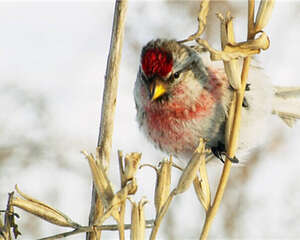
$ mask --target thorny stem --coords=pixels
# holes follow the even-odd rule
[[[241,116],[241,112],[245,89],[247,81],[249,68],[251,59],[251,57],[247,57],[244,59],[241,80],[241,88],[237,92],[237,99],[235,107],[234,118],[230,136],[229,144],[228,148],[227,153],[230,157],[234,157],[236,150],[238,142],[239,133]],[[205,240],[207,238],[210,227],[219,207],[220,204],[223,197],[228,180],[232,163],[227,157],[226,159],[223,170],[218,187],[214,201],[211,207],[207,213],[204,226],[200,238],[201,240]],[[253,39],[255,34],[253,32],[254,7],[254,0],[248,0],[248,40]]]
[[[103,97],[101,117],[101,121],[98,140],[99,158],[106,170],[109,166],[109,162],[111,149],[114,120],[117,93],[119,69],[124,32],[125,18],[127,7],[127,0],[116,0],[115,5],[114,19],[113,24],[110,49],[107,64],[105,79],[105,84],[103,92]],[[93,187],[92,200],[89,221],[89,225],[93,225],[96,221],[102,217],[103,211],[103,205],[97,195],[95,187]],[[100,231],[97,230],[93,233],[87,235],[87,239],[100,239]]]

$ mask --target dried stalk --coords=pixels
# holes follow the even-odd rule
[[[125,239],[124,224],[125,217],[126,201],[123,201],[121,204],[119,213],[120,215],[120,217],[118,226],[119,234],[119,240],[123,240]],[[125,173],[123,163],[123,155],[122,151],[118,151],[119,167],[120,176],[121,188],[125,187],[126,183]]]
[[[127,0],[116,0],[114,18],[111,39],[110,51],[108,58],[105,79],[105,84],[103,93],[103,97],[100,128],[98,140],[99,158],[103,165],[107,169],[109,165],[113,131],[117,92],[119,69],[124,31],[125,18],[127,7]],[[89,218],[89,225],[94,225],[102,216],[104,208],[93,184],[92,200]],[[96,230],[90,234],[87,234],[87,239],[91,240],[100,239],[101,232],[100,230]]]
[[[118,229],[118,225],[113,224],[114,225],[91,226],[83,226],[79,228],[72,231],[70,231],[54,235],[43,238],[37,239],[40,240],[51,240],[64,238],[69,236],[74,235],[85,232],[91,232],[95,230],[96,229],[98,229],[102,231],[117,231]],[[153,220],[146,220],[146,224],[145,227],[148,228],[153,228]],[[124,224],[124,229],[127,230],[131,230],[132,226],[131,224]]]
[[[231,129],[228,148],[227,153],[230,157],[234,157],[236,150],[238,142],[239,133],[241,116],[242,103],[244,98],[244,94],[247,81],[248,73],[251,59],[250,55],[244,59],[241,80],[241,87],[237,90],[236,99],[236,104],[232,106],[235,110],[234,113],[234,117],[232,127],[227,127],[227,129]],[[200,239],[204,240],[208,237],[208,232],[212,223],[213,219],[216,214],[224,194],[230,172],[232,162],[226,158],[222,174],[216,194],[214,201],[212,205],[207,214],[205,222],[201,235]],[[254,27],[254,10],[255,4],[254,0],[248,0],[248,40],[253,40],[255,36]]]

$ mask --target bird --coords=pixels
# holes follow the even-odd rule
[[[234,90],[230,85],[223,67],[219,65],[214,64],[205,58],[205,51],[197,46],[189,46],[172,39],[156,39],[150,41],[142,48],[137,76],[134,87],[134,97],[136,109],[136,117],[139,127],[148,139],[159,149],[180,159],[190,159],[198,145],[200,138],[204,139],[208,148],[219,158],[221,154],[226,152],[225,145],[225,126]],[[277,114],[287,125],[292,126],[295,120],[300,118],[300,102],[293,99],[300,96],[300,88],[296,87],[288,88],[271,86],[259,67],[254,68],[250,72],[244,101],[242,115],[240,148],[249,149],[257,140],[257,136],[248,137],[250,133],[262,134],[263,130],[268,124],[270,113]],[[294,105],[293,109],[288,111],[282,110],[281,106]],[[232,158],[232,162],[237,162],[237,158]],[[292,105],[287,101],[292,98]],[[245,133],[243,138],[243,128]]]

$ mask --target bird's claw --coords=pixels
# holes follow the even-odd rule
[[[237,159],[234,155],[234,157],[229,157],[225,150],[225,145],[222,143],[218,142],[218,145],[216,147],[212,147],[211,150],[214,155],[220,160],[224,163],[226,162],[224,160],[223,157],[224,156],[233,163],[239,163],[238,157]]]

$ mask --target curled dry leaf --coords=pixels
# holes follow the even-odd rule
[[[205,153],[206,155],[205,148],[205,143],[203,139],[201,137],[200,142],[191,159],[186,167],[183,172],[180,178],[176,188],[176,194],[179,194],[187,190],[194,180],[196,176],[199,169],[201,163],[200,158],[203,157],[205,162]]]
[[[165,159],[160,163],[160,167],[157,171],[157,178],[156,183],[154,200],[155,202],[156,214],[158,214],[168,197],[170,192],[171,178],[172,157],[173,156],[170,156],[170,160],[166,159]]]
[[[268,23],[273,11],[275,0],[261,0],[260,3],[256,18],[255,24],[254,29],[255,27],[255,32],[260,32]]]
[[[13,198],[11,204],[39,217],[49,222],[60,226],[67,227],[71,227],[75,228],[80,226],[80,225],[74,222],[68,217],[64,214],[56,209],[29,196],[20,191],[16,185],[16,190],[24,199],[17,197]]]
[[[138,204],[134,202],[131,201],[132,205],[131,220],[131,226],[130,239],[133,240],[139,240],[144,239],[146,223],[144,215],[144,207],[147,202],[148,202],[146,199],[142,198],[139,202]]]

